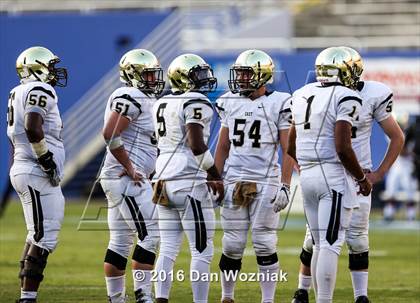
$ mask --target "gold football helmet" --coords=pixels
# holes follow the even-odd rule
[[[217,80],[214,76],[212,68],[200,56],[193,54],[184,54],[175,58],[171,63],[168,69],[168,73],[167,75],[173,91],[185,92],[193,90],[207,93],[215,90],[217,86]]]
[[[339,47],[331,47],[324,50],[317,56],[316,60],[315,65],[317,80],[322,83],[335,82],[339,82],[348,87],[353,87],[352,69],[353,65],[352,56],[348,51],[343,49]]]
[[[351,54],[352,60],[353,61],[352,72],[354,84],[353,84],[355,89],[356,88],[358,83],[359,82],[364,69],[363,64],[362,58],[358,52],[354,49],[349,47],[343,46],[341,48],[347,51]]]
[[[63,87],[67,85],[67,70],[64,68],[59,68],[55,67],[55,64],[59,63],[60,59],[47,48],[39,46],[35,46],[27,49],[22,52],[17,59],[16,66],[17,73],[22,82],[31,81],[39,81],[48,83],[53,86],[58,86]]]
[[[268,83],[273,83],[274,63],[270,56],[261,50],[246,50],[240,54],[230,69],[230,78],[228,82],[230,90],[234,93],[239,93],[243,95],[248,95],[259,88]]]
[[[160,95],[164,89],[165,83],[163,79],[163,70],[156,56],[150,51],[143,49],[133,49],[124,54],[119,62],[120,80],[130,86],[138,88],[147,94],[151,94]]]

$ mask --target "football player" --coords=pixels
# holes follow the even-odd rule
[[[358,194],[369,196],[371,189],[371,185],[357,159],[351,144],[351,138],[358,118],[361,113],[362,99],[353,89],[352,68],[353,64],[352,55],[345,49],[334,47],[323,50],[318,56],[315,65],[318,82],[306,85],[293,94],[292,109],[294,124],[290,130],[289,137],[288,153],[298,160],[305,212],[314,244],[311,270],[314,274],[313,283],[318,303],[332,302],[336,278],[337,264],[342,245],[345,239],[345,230],[349,224],[353,208],[357,206],[356,189],[356,182],[359,188]]]
[[[188,240],[192,257],[190,269],[201,277],[208,275],[213,254],[214,217],[213,198],[209,193],[208,185],[214,195],[218,195],[217,201],[223,199],[224,189],[207,144],[210,132],[210,124],[213,114],[213,107],[205,94],[216,88],[217,81],[210,66],[199,56],[192,54],[183,54],[173,60],[168,69],[168,77],[172,90],[172,94],[162,97],[154,106],[154,120],[160,153],[156,165],[154,202],[158,203],[159,224],[161,239],[161,246],[156,268],[157,273],[156,296],[158,303],[168,302],[173,277],[173,267],[181,245],[184,230]],[[195,279],[191,282],[194,302],[207,302],[209,287],[209,279]]]
[[[63,126],[57,104],[58,99],[54,86],[64,87],[67,83],[67,69],[55,67],[61,60],[47,48],[36,46],[27,49],[20,54],[16,62],[16,68],[21,84],[10,91],[8,105],[8,119],[7,133],[14,150],[13,164],[10,170],[10,176],[11,182],[22,203],[25,220],[28,233],[20,262],[21,295],[18,301],[23,303],[36,302],[38,288],[44,276],[43,272],[46,266],[49,254],[53,252],[56,247],[59,233],[64,214],[64,199],[59,182],[63,176],[65,153],[61,134]]]
[[[235,275],[241,270],[241,262],[246,245],[248,230],[251,229],[252,240],[260,273],[264,274],[267,278],[260,281],[262,297],[261,302],[274,302],[276,283],[273,273],[280,271],[277,253],[277,228],[279,220],[279,212],[289,203],[291,177],[294,161],[286,152],[287,141],[291,118],[290,102],[291,94],[268,90],[266,84],[273,82],[274,70],[273,61],[269,55],[259,50],[247,50],[240,54],[231,68],[229,84],[230,91],[219,98],[216,103],[221,122],[221,126],[215,159],[219,172],[223,172],[226,189],[225,201],[221,213],[221,221],[224,232],[222,243],[223,251],[219,264],[222,275],[222,303],[234,302]],[[278,152],[279,142],[283,152],[281,175],[281,183],[279,182],[280,168],[278,164]]]
[[[108,101],[105,112],[103,135],[107,145],[107,153],[101,172],[101,185],[106,195],[108,203],[108,222],[110,233],[110,239],[104,262],[105,277],[109,302],[121,303],[126,302],[125,279],[125,271],[127,260],[133,245],[135,235],[137,235],[137,242],[132,255],[132,271],[134,283],[134,292],[137,303],[147,303],[152,302],[151,293],[151,277],[159,241],[159,234],[157,222],[157,212],[152,201],[153,190],[149,178],[154,170],[157,156],[157,148],[154,133],[152,114],[152,108],[156,96],[162,92],[164,86],[163,71],[155,55],[146,49],[134,49],[123,55],[119,63],[120,79],[125,85],[115,90],[111,95]]]
[[[359,162],[372,184],[376,183],[381,180],[397,158],[404,142],[404,135],[392,115],[393,97],[392,91],[382,83],[374,81],[359,81],[363,71],[363,63],[360,54],[352,48],[343,47],[341,48],[351,53],[353,64],[352,74],[353,78],[353,86],[358,92],[363,101],[362,107],[358,117],[352,126],[352,145]],[[360,195],[356,197],[360,207],[353,209],[352,218],[345,237],[349,250],[349,265],[353,286],[355,302],[360,303],[369,302],[367,295],[368,277],[368,253],[369,249],[368,240],[369,216],[371,205],[371,195],[365,196]],[[301,267],[299,275],[299,285],[292,303],[303,303],[308,302],[308,291],[311,281],[311,275],[310,266],[312,254],[312,240],[309,228],[307,230],[301,255]],[[378,169],[372,172],[370,140],[374,120],[377,121],[390,140],[387,151]]]

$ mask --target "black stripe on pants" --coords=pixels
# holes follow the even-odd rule
[[[327,231],[326,235],[326,239],[330,245],[333,245],[334,243],[338,238],[338,234],[340,226],[341,208],[341,206],[342,194],[337,192],[334,190],[332,190],[332,201],[330,217]]]
[[[40,192],[34,189],[30,186],[28,186],[31,197],[32,207],[34,225],[34,229],[35,233],[33,237],[36,242],[38,242],[43,238],[44,234],[43,217],[43,213],[40,198]]]
[[[144,239],[148,234],[144,220],[144,219],[140,210],[134,198],[135,197],[122,195],[126,202],[132,217],[135,224],[138,235],[138,237],[142,242]]]
[[[199,253],[203,252],[207,246],[207,235],[205,223],[203,213],[202,214],[201,201],[197,200],[190,196],[187,196],[190,200],[193,212],[194,217],[195,227],[196,248]]]

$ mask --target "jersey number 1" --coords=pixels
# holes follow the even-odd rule
[[[309,120],[311,113],[311,107],[313,100],[315,96],[311,96],[306,100],[307,102],[307,106],[305,116],[304,129],[310,129],[310,124]]]

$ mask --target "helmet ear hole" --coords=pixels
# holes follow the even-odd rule
[[[42,75],[42,71],[41,70],[36,70],[35,73],[39,74],[37,75]]]

